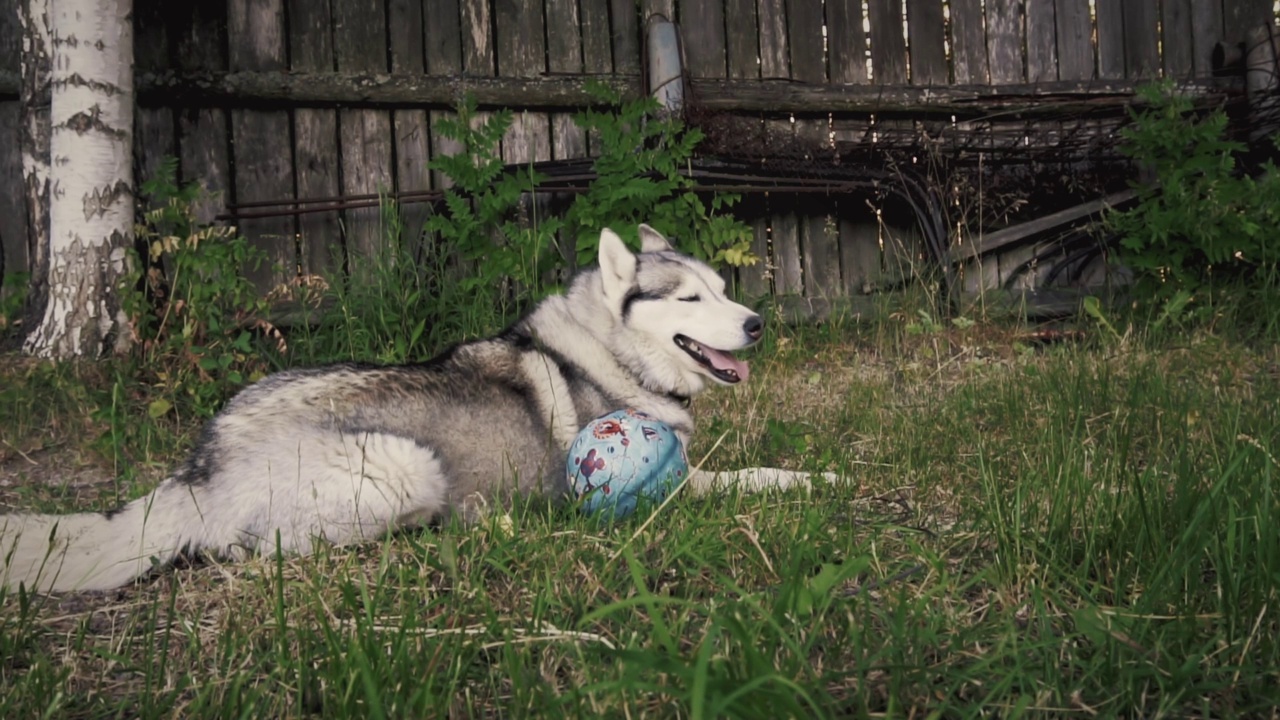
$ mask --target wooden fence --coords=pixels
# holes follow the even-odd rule
[[[592,140],[571,122],[571,113],[586,102],[581,77],[593,75],[629,92],[641,92],[644,28],[655,13],[679,22],[693,104],[803,144],[815,165],[832,161],[813,150],[871,143],[898,130],[916,134],[961,129],[1016,99],[1022,111],[1049,97],[1098,102],[1126,98],[1139,81],[1159,77],[1210,82],[1215,44],[1242,42],[1251,28],[1274,21],[1272,0],[530,0],[249,0],[205,1],[135,0],[137,88],[136,156],[138,177],[147,178],[166,155],[179,158],[181,178],[200,181],[218,196],[201,211],[208,220],[233,205],[245,211],[255,203],[413,192],[442,186],[426,167],[433,154],[451,151],[437,125],[463,89],[491,107],[504,104],[517,110],[516,121],[502,141],[501,155],[509,164],[589,156]],[[739,277],[746,292],[826,297],[874,292],[927,258],[912,222],[872,196],[771,194],[744,204],[743,215],[756,229],[756,251],[768,261]],[[377,253],[383,238],[376,206],[241,220],[239,226],[273,261],[254,278],[265,287],[299,273],[331,273],[341,262],[335,253]],[[26,266],[16,92],[20,36],[13,2],[0,13],[0,233],[10,271]],[[1000,284],[1002,268],[1023,265],[1032,247],[1016,247],[998,259],[970,263],[970,288]],[[420,227],[426,206],[404,206],[406,227]],[[982,228],[957,228],[951,242],[966,242]],[[1016,114],[1019,128],[1035,115]]]

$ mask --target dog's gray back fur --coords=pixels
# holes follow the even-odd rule
[[[151,494],[108,514],[0,516],[0,573],[8,585],[44,590],[101,589],[118,586],[187,550],[234,556],[245,551],[309,552],[316,538],[349,544],[454,513],[471,517],[519,492],[561,497],[567,490],[563,460],[578,430],[594,417],[624,407],[637,407],[672,425],[686,443],[693,428],[686,402],[702,388],[709,371],[671,345],[673,333],[692,334],[708,347],[732,350],[749,345],[759,335],[759,318],[723,296],[723,284],[705,265],[671,251],[662,237],[642,226],[645,252],[634,257],[609,230],[601,236],[601,266],[578,275],[566,295],[551,297],[498,337],[461,344],[422,364],[383,367],[351,363],[280,372],[244,389],[207,425],[188,460]]]

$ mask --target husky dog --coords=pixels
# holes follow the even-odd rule
[[[518,494],[566,495],[565,456],[578,431],[595,417],[623,407],[635,407],[669,424],[686,445],[694,428],[688,402],[708,384],[734,385],[748,379],[748,366],[728,353],[754,344],[763,334],[761,317],[726,297],[723,280],[706,265],[674,251],[662,234],[641,224],[642,253],[636,255],[608,228],[600,236],[598,265],[577,275],[566,294],[549,298],[497,337],[459,344],[426,363],[387,367],[354,363],[276,373],[243,390],[206,426],[189,458],[149,495],[108,513],[0,516],[0,578],[9,586],[44,591],[97,590],[120,586],[189,551],[236,557],[254,551],[308,554],[318,540],[338,544],[356,543],[456,513],[471,519]],[[757,467],[730,473],[691,473],[687,485],[701,494],[735,484],[749,490],[807,483],[806,474]]]

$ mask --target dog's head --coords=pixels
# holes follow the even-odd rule
[[[759,315],[726,297],[724,280],[705,264],[675,251],[663,235],[646,225],[640,225],[641,253],[633,254],[617,234],[608,229],[601,231],[599,261],[604,299],[625,339],[614,346],[621,352],[635,355],[628,364],[641,371],[647,384],[672,392],[695,393],[702,389],[706,379],[729,386],[747,380],[748,370],[746,363],[733,357],[730,352],[752,346],[762,335],[764,325]]]

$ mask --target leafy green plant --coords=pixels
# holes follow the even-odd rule
[[[439,120],[438,127],[441,135],[462,145],[458,153],[441,155],[432,160],[429,167],[448,176],[453,184],[444,193],[445,212],[432,215],[425,228],[436,236],[439,243],[458,259],[465,270],[452,279],[467,293],[501,287],[518,303],[528,295],[538,295],[544,275],[561,262],[554,240],[562,221],[552,217],[533,217],[537,207],[528,196],[543,178],[530,167],[507,170],[497,148],[512,122],[513,112],[503,109],[482,120],[477,117],[474,101],[468,98],[459,105],[456,117]]]
[[[138,245],[147,252],[128,285],[138,291],[125,293],[125,306],[137,338],[138,368],[147,378],[149,415],[155,419],[182,408],[201,417],[211,416],[235,390],[266,371],[266,358],[253,343],[255,330],[281,337],[262,317],[267,306],[243,271],[260,263],[263,255],[232,227],[200,224],[196,219],[195,206],[203,191],[196,183],[178,185],[176,178],[177,161],[171,157],[161,164],[156,176],[145,182],[140,190],[150,208],[135,229]]]
[[[686,127],[677,116],[662,114],[660,102],[650,97],[624,101],[619,93],[599,85],[591,90],[609,105],[608,110],[588,110],[575,115],[575,123],[590,132],[600,151],[593,164],[598,178],[577,198],[564,217],[568,235],[576,240],[578,264],[588,264],[595,258],[600,227],[612,227],[625,237],[635,239],[637,224],[645,222],[672,238],[679,248],[713,264],[750,265],[758,260],[750,253],[751,229],[731,215],[719,213],[737,203],[741,196],[733,194],[714,194],[706,202],[694,189],[694,181],[680,171],[687,168],[703,135],[699,129]]]
[[[1136,298],[1160,301],[1176,297],[1181,292],[1204,294],[1244,284],[1275,284],[1280,248],[1273,240],[1280,235],[1280,174],[1271,162],[1264,163],[1255,175],[1245,171],[1239,160],[1247,146],[1227,137],[1227,115],[1220,109],[1197,116],[1190,98],[1175,91],[1171,83],[1149,85],[1138,91],[1144,106],[1132,112],[1133,124],[1122,131],[1122,151],[1154,174],[1155,182],[1138,185],[1139,201],[1133,209],[1111,212],[1107,221],[1121,237],[1121,260],[1136,272]]]

